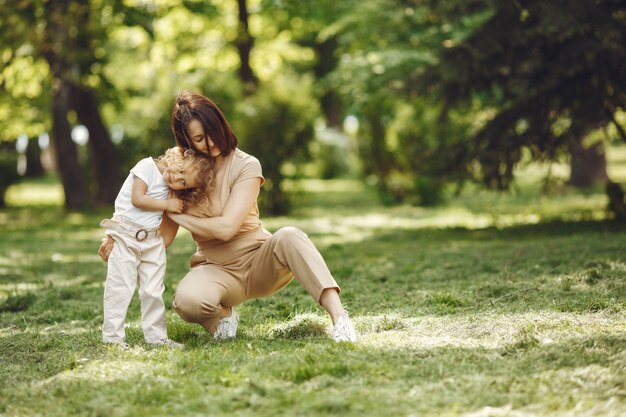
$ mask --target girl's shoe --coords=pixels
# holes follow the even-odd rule
[[[103,342],[104,345],[118,348],[121,350],[126,350],[130,349],[130,345],[124,341],[120,341],[122,342]]]
[[[154,342],[149,342],[148,345],[154,347],[165,347],[173,349],[180,349],[184,348],[184,345],[179,343],[175,342],[168,338],[163,338],[165,339],[158,340]]]

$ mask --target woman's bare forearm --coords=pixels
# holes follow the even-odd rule
[[[199,217],[189,214],[170,214],[171,219],[181,226],[188,230],[194,234],[207,239],[211,239],[228,240],[234,236],[238,229],[238,225],[229,224],[224,217],[214,217],[210,218],[204,217]]]
[[[260,178],[251,178],[235,184],[228,200],[222,211],[222,215],[213,217],[200,217],[190,214],[169,214],[171,219],[196,235],[206,239],[215,239],[227,241],[236,235],[250,211],[258,195],[260,186]]]
[[[162,222],[160,228],[160,233],[163,238],[164,243],[165,247],[169,247],[173,241],[176,236],[177,232],[180,226],[169,217],[170,213],[166,213],[163,215]]]

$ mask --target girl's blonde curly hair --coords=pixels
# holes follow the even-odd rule
[[[175,162],[182,162],[184,166],[190,167],[195,174],[199,184],[198,187],[180,190],[172,190],[177,198],[185,201],[185,207],[200,207],[207,206],[210,201],[210,192],[214,189],[215,168],[213,159],[190,149],[183,150],[177,147],[166,149],[164,154],[157,158],[157,160],[167,166]]]

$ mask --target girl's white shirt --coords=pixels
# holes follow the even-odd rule
[[[131,201],[132,186],[136,176],[147,184],[148,188],[146,194],[155,199],[162,200],[166,200],[169,193],[169,189],[163,179],[163,176],[159,170],[155,162],[151,157],[147,157],[138,162],[131,170],[119,192],[115,202],[115,211],[114,216],[122,216],[129,221],[141,225],[147,229],[157,228],[161,223],[163,211],[148,211],[134,207]]]

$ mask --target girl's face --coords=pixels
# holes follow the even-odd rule
[[[187,132],[190,139],[191,137],[191,145],[195,151],[200,152],[213,157],[218,157],[222,152],[217,148],[209,136],[208,140],[208,144],[209,148],[207,150],[207,141],[205,141],[205,134],[201,123],[196,119],[192,119],[187,126]]]
[[[163,170],[163,179],[168,187],[174,190],[181,190],[199,187],[199,175],[188,163],[186,164],[182,161],[176,161],[171,163]]]

